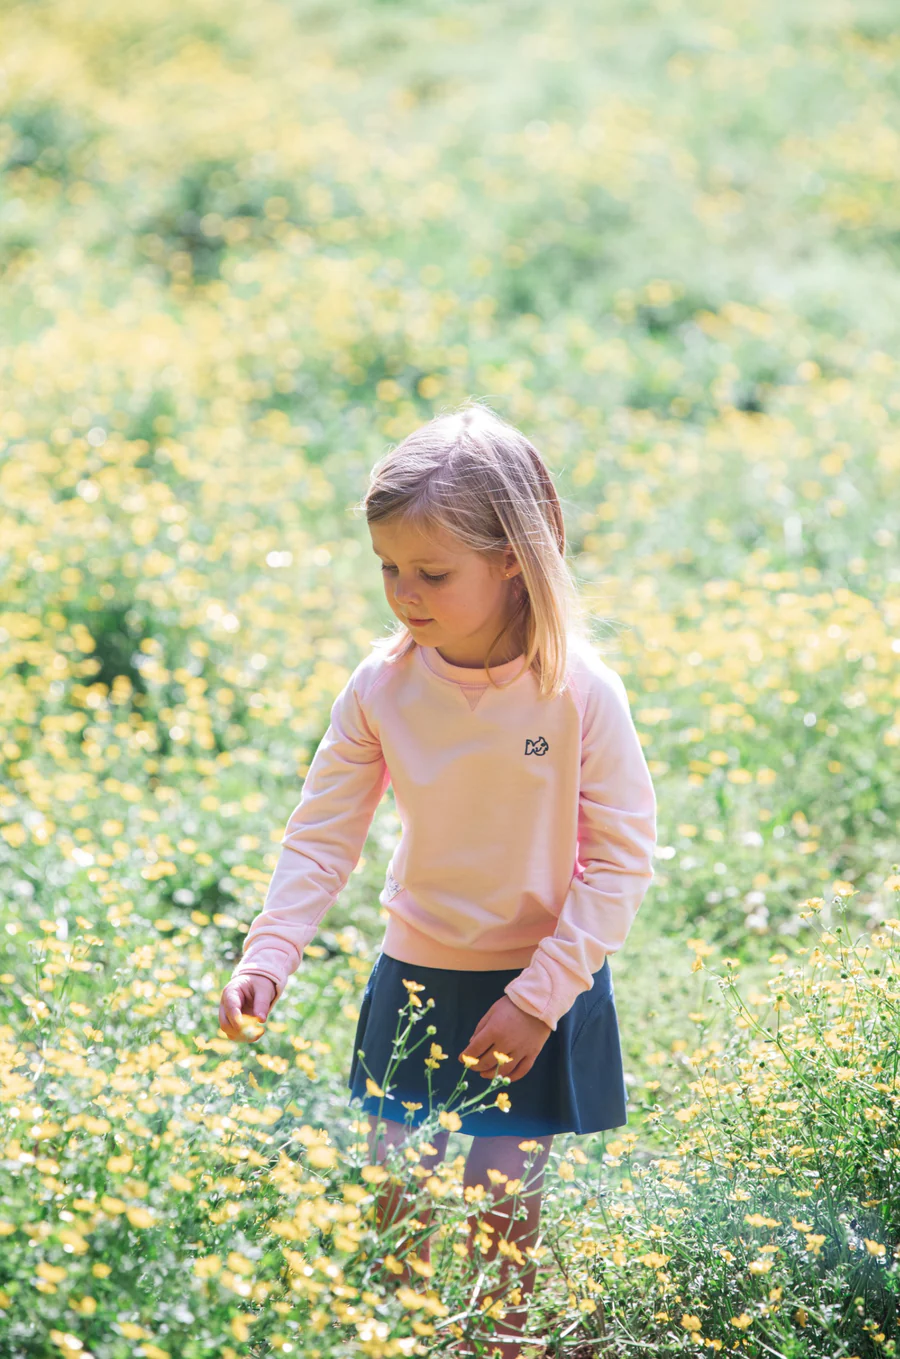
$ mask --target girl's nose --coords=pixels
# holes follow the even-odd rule
[[[407,609],[418,602],[418,597],[412,589],[404,586],[398,580],[394,594],[395,600],[399,608]]]

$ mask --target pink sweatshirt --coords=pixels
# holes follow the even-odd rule
[[[656,796],[621,677],[578,638],[569,641],[568,686],[556,699],[540,699],[534,673],[519,674],[524,657],[491,668],[500,690],[489,687],[484,672],[448,664],[433,647],[417,645],[399,661],[388,661],[377,648],[360,662],[332,705],[330,726],[319,744],[287,827],[263,908],[249,929],[233,977],[260,974],[275,983],[278,997],[358,861],[378,804],[391,782],[402,829],[379,899],[389,915],[380,949],[398,961],[454,970],[522,969],[504,991],[522,1009],[554,1029],[610,953],[620,950],[652,878],[656,830]]]

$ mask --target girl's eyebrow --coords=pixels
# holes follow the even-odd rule
[[[439,561],[441,559],[429,559],[419,559],[410,563],[413,565],[434,565],[435,561]],[[374,553],[383,560],[385,560],[384,556],[378,550],[373,548]]]

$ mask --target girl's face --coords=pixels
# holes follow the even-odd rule
[[[386,599],[396,616],[406,623],[413,636],[423,645],[436,647],[447,663],[471,667],[482,667],[488,647],[509,617],[513,602],[511,579],[521,570],[511,549],[488,556],[469,549],[457,539],[437,530],[430,537],[397,519],[369,525],[374,552],[381,558]],[[495,665],[520,654],[513,642],[496,654]]]

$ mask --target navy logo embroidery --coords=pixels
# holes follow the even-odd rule
[[[386,874],[385,886],[382,893],[382,898],[386,903],[392,900],[397,894],[403,890],[402,885],[395,879],[389,865]]]
[[[526,738],[525,749],[525,755],[533,754],[539,756],[546,754],[549,748],[548,744],[544,738],[542,737],[533,740]]]

